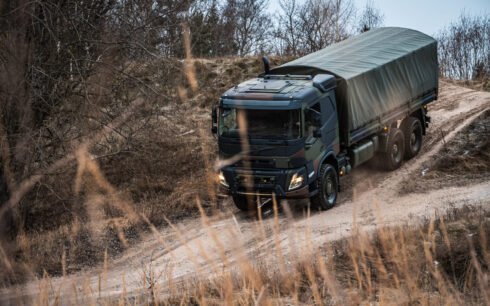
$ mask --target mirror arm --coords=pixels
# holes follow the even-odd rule
[[[217,110],[215,106],[212,110],[212,121],[213,123],[217,123]]]

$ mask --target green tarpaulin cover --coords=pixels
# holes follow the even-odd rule
[[[271,70],[271,74],[308,74],[329,73],[336,76],[338,87],[336,92],[342,119],[342,126],[350,131],[360,128],[395,109],[416,99],[438,87],[437,50],[437,42],[431,37],[415,30],[393,27],[374,29],[288,63]]]

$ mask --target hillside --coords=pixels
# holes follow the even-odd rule
[[[115,72],[113,67],[101,70],[85,83],[91,103],[85,103],[86,97],[74,98],[61,106],[44,124],[36,138],[39,150],[33,176],[20,183],[27,184],[28,188],[18,188],[19,201],[14,208],[15,214],[22,217],[14,241],[4,247],[8,258],[15,258],[12,271],[1,274],[2,281],[8,283],[21,282],[31,275],[42,276],[45,270],[50,275],[62,275],[61,259],[66,259],[65,272],[69,273],[102,261],[106,250],[110,257],[117,256],[155,226],[168,226],[167,221],[177,222],[182,219],[196,217],[200,213],[194,201],[198,197],[207,211],[219,209],[215,196],[215,162],[216,144],[210,133],[210,114],[221,93],[238,82],[258,75],[263,70],[260,58],[224,58],[213,60],[192,60],[192,72],[183,60],[156,61],[152,63],[126,63]],[[272,58],[271,63],[275,65],[288,59]]]
[[[392,301],[401,295],[409,302],[449,301],[453,299],[478,303],[486,299],[488,287],[480,277],[488,277],[488,209],[490,202],[489,125],[490,93],[472,90],[441,81],[439,100],[431,104],[429,110],[433,120],[420,155],[393,173],[382,172],[373,165],[362,166],[344,179],[342,192],[336,207],[326,212],[307,212],[305,202],[292,202],[278,216],[258,222],[238,212],[228,199],[216,199],[215,187],[216,144],[210,133],[210,110],[225,89],[262,71],[261,63],[257,58],[196,60],[192,69],[178,61],[129,66],[125,73],[132,75],[132,82],[103,84],[99,79],[90,80],[93,91],[111,88],[112,104],[93,104],[75,112],[63,108],[50,122],[69,143],[79,135],[102,135],[82,148],[71,144],[73,157],[51,172],[52,167],[63,154],[61,146],[49,165],[39,165],[39,171],[45,176],[26,194],[28,225],[18,236],[2,264],[3,285],[28,281],[23,285],[2,289],[3,302],[33,298],[73,300],[81,302],[99,298],[155,300],[196,302],[205,297],[219,303],[244,290],[243,305],[266,296],[280,303],[297,299],[303,303],[332,302],[335,298],[352,302],[383,297]],[[403,234],[396,226],[407,226],[406,239],[408,251],[431,276],[422,280],[404,270],[391,269],[402,262],[390,261],[400,246],[395,238]],[[439,271],[426,260],[430,255],[450,269],[456,255],[462,256],[461,278],[454,282],[445,274],[438,280]],[[462,244],[458,231],[472,234],[465,251],[457,249],[451,258],[438,251],[440,246]],[[325,270],[321,258],[329,258],[328,252],[333,252],[340,258]],[[390,288],[393,278],[403,274],[404,287]],[[326,276],[325,271],[336,271],[336,278],[347,275],[348,284]],[[428,251],[416,241],[420,230],[424,233],[423,242],[432,243]],[[278,280],[287,278],[312,285],[281,284]],[[152,89],[152,95],[141,96],[138,91],[140,86]],[[467,294],[468,280],[476,290]],[[376,266],[378,251],[384,264]],[[273,58],[273,66],[287,59]],[[120,115],[126,120],[111,126]],[[380,266],[390,271],[384,277],[380,271]],[[315,258],[313,267],[303,260]],[[39,286],[33,277],[44,277]],[[353,267],[357,261],[367,266]],[[332,296],[335,287],[340,297]],[[468,252],[470,244],[476,257]],[[439,235],[434,234],[434,221]]]

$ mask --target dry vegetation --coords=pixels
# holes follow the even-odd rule
[[[252,245],[241,245],[240,233],[230,229],[230,235],[236,235],[235,251],[231,253],[220,253],[220,264],[209,258],[211,269],[198,272],[191,278],[172,278],[172,268],[153,267],[151,260],[141,272],[141,286],[134,291],[124,290],[119,294],[105,298],[103,273],[99,278],[99,287],[84,285],[81,291],[74,289],[75,295],[59,294],[72,290],[68,280],[53,282],[51,276],[72,271],[91,261],[108,260],[100,246],[104,245],[110,253],[122,247],[120,241],[111,245],[111,239],[119,240],[116,228],[105,228],[106,234],[97,236],[93,231],[97,224],[84,225],[78,221],[56,229],[62,236],[57,236],[48,231],[45,236],[19,237],[20,243],[32,244],[37,238],[45,244],[39,250],[50,250],[43,253],[32,252],[25,255],[25,263],[39,262],[55,269],[39,276],[37,301],[41,304],[50,303],[57,304],[69,301],[82,304],[94,302],[105,304],[194,304],[219,305],[225,303],[240,305],[324,304],[329,305],[349,305],[366,303],[440,305],[454,304],[475,305],[488,304],[490,300],[488,273],[490,265],[488,237],[490,237],[490,213],[481,207],[466,206],[460,209],[452,208],[426,218],[422,223],[392,227],[379,226],[374,232],[365,232],[355,224],[351,235],[345,239],[332,242],[326,240],[320,243],[310,240],[309,228],[294,228],[291,252],[286,254],[278,240],[281,232],[276,209],[272,222],[258,221],[258,230],[271,233],[277,243],[271,244],[259,239]],[[446,160],[451,156],[469,156],[470,167],[477,166],[488,159],[474,159],[479,155],[487,153],[485,138],[478,137],[484,130],[489,118],[487,111],[474,122],[455,136],[452,141],[459,145],[446,146],[435,162],[448,161],[438,171],[448,166],[452,170],[455,163]],[[205,209],[200,214],[204,231],[208,232],[218,246],[222,243],[214,231],[213,221],[205,215],[214,202],[208,199]],[[123,236],[131,242],[131,231],[141,227],[130,223],[132,213],[122,210],[120,220],[129,223]],[[63,238],[67,252],[53,256]],[[196,211],[199,207],[193,198],[188,200],[188,211]],[[465,172],[458,168],[457,174],[460,182],[466,179]],[[465,155],[454,151],[464,147],[472,152]],[[135,208],[146,207],[146,202],[133,202]],[[203,188],[202,196],[209,199],[209,192]],[[176,238],[184,234],[175,226]],[[94,188],[104,188],[104,182],[99,182]],[[95,197],[90,199],[96,203],[105,199]],[[124,273],[121,277],[121,287],[125,288]],[[227,60],[227,64],[237,65],[236,60]],[[18,263],[10,261],[9,266],[15,268]],[[243,61],[254,63],[256,59],[250,58]],[[286,218],[293,218],[285,208]],[[254,257],[263,252],[268,256]],[[42,262],[45,257],[50,257],[49,262]],[[379,210],[377,219],[383,219]],[[196,181],[192,184],[198,187],[200,182]],[[20,294],[17,301],[24,301]],[[192,165],[199,166],[199,160]],[[244,249],[255,251],[248,253]]]
[[[378,227],[374,233],[366,233],[356,227],[349,238],[332,243],[325,241],[317,248],[308,235],[309,228],[295,229],[293,235],[301,241],[294,246],[297,252],[285,255],[280,244],[264,245],[259,240],[253,248],[259,248],[269,254],[260,261],[243,251],[244,246],[236,242],[236,251],[231,254],[220,253],[223,266],[212,262],[213,271],[197,272],[193,278],[172,279],[172,270],[157,274],[150,264],[141,274],[141,286],[134,291],[126,291],[123,274],[121,278],[122,293],[118,296],[104,297],[104,293],[99,291],[104,287],[104,279],[99,275],[99,289],[84,285],[81,292],[76,291],[69,301],[77,303],[95,302],[112,304],[219,305],[224,303],[238,305],[281,305],[285,304],[348,305],[366,304],[439,305],[480,305],[489,303],[488,270],[490,264],[488,240],[490,232],[489,214],[483,210],[466,206],[461,209],[449,209],[441,215],[434,215],[419,226]],[[60,297],[61,287],[71,287],[63,281],[54,285],[49,276],[40,279],[38,300],[42,303],[68,301],[69,296]],[[220,242],[213,228],[213,223],[203,214],[203,230],[208,231],[218,246]],[[267,227],[259,220],[261,231],[271,230],[277,241],[279,231],[277,226]],[[273,223],[278,223],[277,208]],[[239,242],[239,233],[235,233]]]
[[[63,108],[48,119],[37,141],[36,146],[57,148],[38,168],[45,174],[25,195],[18,208],[24,215],[22,229],[14,241],[9,242],[4,248],[13,268],[9,273],[3,265],[2,282],[18,282],[30,275],[60,275],[62,271],[61,259],[66,258],[66,272],[72,272],[103,260],[105,250],[111,255],[117,255],[138,238],[142,231],[147,232],[153,226],[165,225],[167,219],[174,222],[182,218],[196,216],[198,211],[194,200],[200,198],[206,210],[216,208],[214,188],[215,141],[210,134],[210,108],[216,104],[222,92],[239,82],[258,75],[263,69],[259,57],[237,59],[193,60],[198,88],[206,89],[193,93],[186,73],[184,61],[175,60],[157,61],[143,65],[127,64],[123,74],[132,76],[110,79],[100,77],[110,72],[102,71],[92,79],[87,80],[87,92],[95,99],[94,103],[87,105],[75,100],[65,104]],[[110,129],[87,149],[78,146],[78,139],[86,135],[93,135],[108,127],[135,102],[141,101],[117,127]],[[53,163],[72,153],[75,149],[73,158],[54,171],[46,170]],[[144,99],[139,98],[141,87],[149,88]],[[288,58],[271,58],[273,66],[284,61]],[[95,98],[112,95],[111,103]],[[56,134],[55,140],[45,134]]]
[[[486,78],[479,80],[459,80],[443,78],[443,81],[452,84],[463,87],[466,87],[474,90],[481,91],[490,91],[490,81],[487,76]]]
[[[439,305],[450,304],[477,304],[489,302],[488,273],[489,264],[487,239],[490,233],[489,215],[469,208],[454,210],[437,219],[427,220],[426,225],[421,227],[402,226],[395,228],[379,228],[373,235],[356,229],[350,238],[332,243],[327,242],[317,251],[306,238],[303,247],[296,258],[284,258],[279,247],[271,252],[280,264],[268,262],[253,264],[245,260],[237,264],[239,272],[227,274],[217,272],[220,276],[213,280],[198,279],[188,284],[184,284],[184,290],[179,290],[176,295],[162,301],[202,304],[219,304],[226,302],[242,305],[261,304],[334,304],[349,305],[370,303]]]
[[[284,1],[280,18],[292,17],[289,29],[270,27],[270,16],[263,13],[266,0],[225,1],[220,6],[214,1],[65,1],[9,1],[0,7],[0,97],[2,101],[0,117],[0,282],[2,287],[38,278],[38,304],[61,304],[60,289],[51,282],[53,276],[66,275],[91,266],[100,265],[121,254],[147,232],[157,233],[160,227],[199,215],[196,197],[201,204],[204,229],[213,231],[205,215],[220,207],[215,194],[215,143],[210,134],[210,110],[222,92],[239,82],[263,72],[259,57],[203,59],[192,59],[192,54],[202,56],[232,56],[271,52],[296,56],[314,51],[352,35],[349,29],[364,31],[382,24],[382,13],[367,5],[358,25],[352,1],[311,1],[299,6],[292,0]],[[142,283],[138,293],[124,291],[120,297],[99,299],[100,290],[84,285],[81,292],[74,289],[74,302],[84,304],[94,301],[103,303],[242,304],[294,303],[317,304],[399,303],[442,304],[489,303],[488,276],[488,213],[468,208],[439,216],[422,227],[380,228],[373,235],[357,231],[349,239],[331,244],[326,241],[319,250],[312,247],[305,228],[302,250],[297,256],[284,257],[277,246],[270,246],[265,262],[247,258],[231,264],[223,253],[224,267],[217,265],[213,274],[197,275],[191,280],[167,282],[150,269],[142,273]],[[455,139],[454,149],[445,149],[427,179],[472,170],[488,176],[488,137],[480,139],[474,135],[488,135],[488,115]],[[488,41],[472,34],[466,44],[479,40],[478,56],[465,56],[465,61],[454,64],[459,49],[446,48],[443,74],[463,69],[464,76],[480,80],[483,89],[488,89],[488,59],[481,61],[481,54],[488,54]],[[460,33],[453,28],[440,37],[449,41]],[[292,58],[272,57],[270,65],[275,66]],[[467,153],[458,145],[468,141],[475,145]],[[474,25],[482,23],[488,38],[487,20],[475,19]],[[250,32],[243,26],[253,20]],[[459,159],[445,158],[461,154]]]
[[[214,142],[209,133],[209,112],[221,93],[234,84],[254,76],[262,71],[261,61],[255,57],[247,58],[195,59],[192,74],[199,88],[210,90],[193,91],[185,61],[168,61],[139,65],[127,64],[124,72],[128,77],[104,80],[102,72],[92,79],[87,80],[88,88],[95,98],[100,93],[112,95],[111,103],[101,100],[87,106],[74,101],[66,104],[49,122],[43,133],[56,133],[61,146],[51,156],[62,159],[71,148],[75,148],[74,158],[42,177],[24,197],[26,227],[11,244],[3,246],[4,260],[1,267],[4,284],[20,282],[31,276],[40,278],[40,301],[60,302],[59,291],[49,283],[51,277],[69,273],[98,264],[119,254],[134,243],[141,234],[184,218],[199,216],[195,198],[199,198],[206,213],[220,207],[214,199]],[[169,284],[166,278],[149,271],[142,273],[143,284],[138,293],[126,292],[120,297],[100,298],[99,302],[147,303],[157,301],[172,304],[219,304],[232,301],[236,304],[254,304],[258,303],[353,304],[366,302],[420,304],[479,304],[488,302],[488,247],[486,239],[490,231],[487,212],[468,208],[461,211],[452,211],[421,227],[379,228],[374,235],[358,231],[348,239],[331,244],[327,242],[318,249],[312,247],[305,229],[303,251],[295,257],[283,257],[279,249],[271,247],[270,253],[271,261],[248,258],[225,267],[218,267],[210,280],[207,275],[196,275],[194,279]],[[448,160],[447,156],[462,156],[465,165],[474,170],[482,165],[488,168],[487,147],[488,113],[460,133],[446,146],[438,160],[448,163],[436,167],[441,173],[459,164]],[[76,139],[85,135],[102,135],[87,149],[78,146]],[[82,292],[78,298],[79,303],[97,298],[97,290]],[[37,145],[49,147],[50,137],[40,137]],[[273,57],[272,66],[289,59]],[[458,180],[464,177],[465,169],[457,168]],[[146,88],[145,99],[140,99],[141,86]],[[131,108],[135,101],[140,101],[137,108]],[[47,162],[40,169],[51,169]],[[125,120],[117,122],[121,115]]]

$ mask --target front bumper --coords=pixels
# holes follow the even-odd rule
[[[222,169],[222,171],[229,186],[228,188],[220,184],[220,192],[234,196],[235,195],[244,195],[270,197],[274,196],[278,198],[308,198],[310,195],[309,187],[306,181],[298,188],[291,191],[287,190],[291,178],[294,173],[302,173],[306,179],[306,172],[305,168],[278,170],[266,170],[262,169],[258,170],[247,170],[231,167],[226,167]]]

